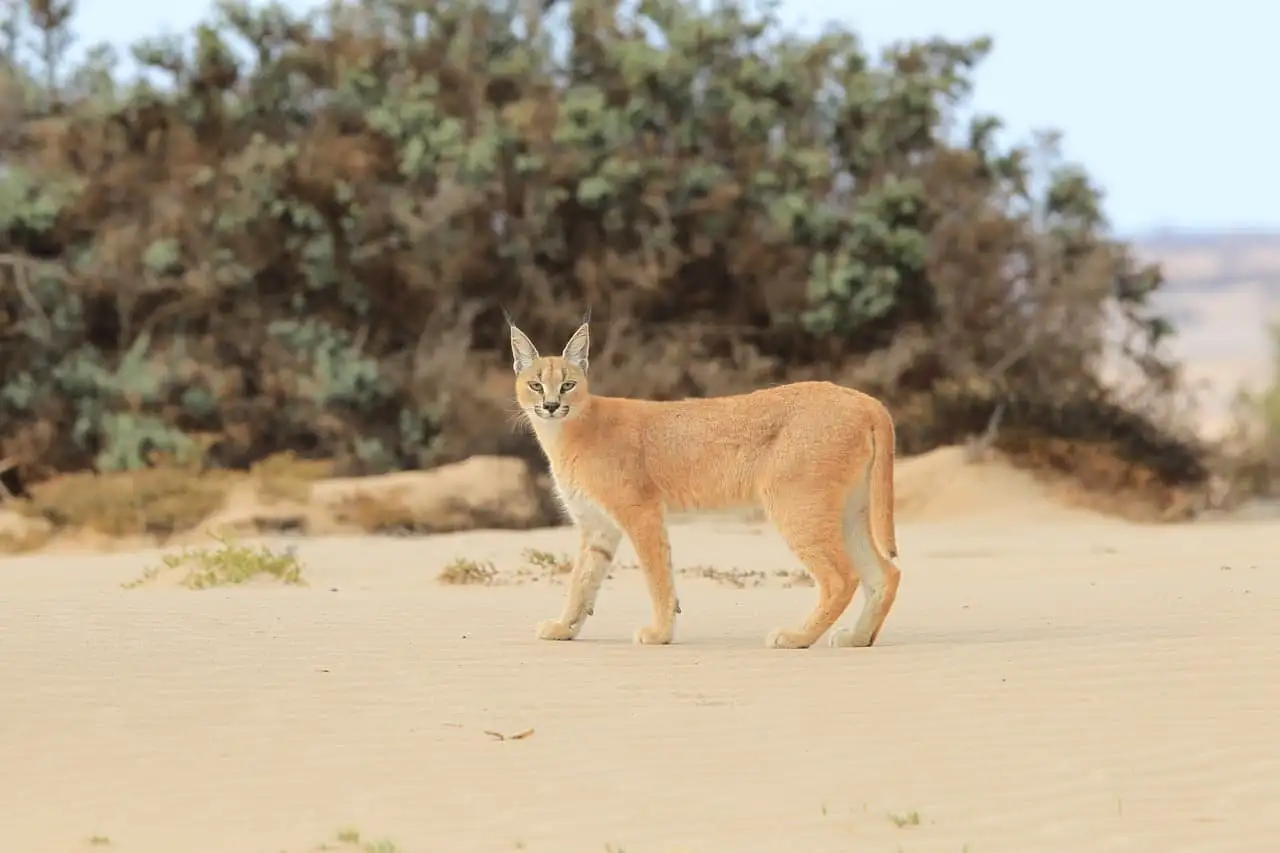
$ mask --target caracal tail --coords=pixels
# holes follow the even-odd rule
[[[761,506],[816,582],[818,602],[803,624],[792,630],[774,629],[766,644],[776,648],[806,648],[818,640],[846,610],[861,581],[866,601],[853,628],[831,633],[832,646],[869,646],[874,643],[895,600],[901,573],[891,560],[897,552],[893,513],[894,426],[888,410],[874,397],[827,382],[800,382],[733,396],[662,402],[591,395],[588,384],[589,328],[585,320],[558,356],[541,357],[529,338],[512,324],[511,335],[516,398],[547,457],[560,500],[579,531],[579,546],[562,615],[537,626],[540,639],[573,640],[594,610],[597,595],[624,534],[633,542],[654,607],[652,623],[635,632],[637,643],[669,644],[680,608],[674,587],[665,515],[668,511]]]

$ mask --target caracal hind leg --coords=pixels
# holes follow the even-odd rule
[[[631,541],[636,552],[650,593],[653,611],[653,624],[636,630],[634,637],[636,644],[667,645],[673,640],[675,617],[680,611],[674,588],[669,541],[660,505],[635,509],[619,520]]]
[[[857,587],[857,580],[845,550],[842,534],[842,518],[835,502],[787,491],[773,496],[766,502],[766,510],[785,541],[815,579],[818,593],[818,602],[801,627],[794,631],[777,628],[767,636],[766,645],[771,648],[808,648],[832,626],[848,606]],[[790,504],[789,498],[799,502]]]
[[[593,614],[596,597],[612,562],[621,538],[621,531],[606,519],[590,516],[579,522],[579,550],[569,582],[568,596],[560,619],[542,621],[537,627],[537,637],[546,640],[570,640],[577,637],[587,617]]]
[[[849,498],[844,520],[844,535],[847,551],[860,580],[864,593],[863,607],[853,629],[842,629],[831,634],[830,645],[838,647],[869,647],[875,642],[894,602],[900,581],[900,570],[891,560],[882,555],[874,543],[869,521],[867,489],[863,486],[853,490]]]

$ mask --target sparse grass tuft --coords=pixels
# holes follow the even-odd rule
[[[88,840],[89,845],[97,847],[108,846],[112,843],[108,837],[99,835],[93,835]]]
[[[803,569],[788,570],[784,569],[780,569],[774,574],[784,580],[782,584],[784,588],[800,587],[814,587],[815,583],[812,576],[808,572]]]
[[[523,553],[524,560],[531,566],[551,576],[566,574],[572,571],[572,561],[568,555],[563,553],[558,556],[546,551],[535,549],[525,549]]]
[[[707,565],[699,565],[680,569],[678,573],[682,575],[705,578],[721,584],[737,588],[756,587],[763,585],[766,576],[763,572],[733,568],[723,569]]]
[[[362,842],[362,836],[359,830],[348,826],[338,831],[335,836],[335,840],[344,849],[349,850],[355,848],[362,853],[399,853],[400,849],[392,840],[384,838]],[[338,849],[326,844],[320,846],[320,850],[329,851]]]
[[[477,561],[461,557],[452,561],[443,568],[437,577],[438,582],[449,585],[485,585],[492,584],[498,573],[491,561]]]
[[[914,810],[903,815],[892,813],[887,814],[888,819],[899,828],[915,827],[921,825],[921,817],[919,813]]]
[[[291,548],[282,554],[274,552],[264,545],[253,548],[237,544],[229,537],[214,536],[220,547],[211,549],[183,549],[181,553],[162,556],[161,565],[147,569],[140,577],[123,585],[127,589],[137,588],[155,579],[166,570],[186,570],[180,585],[194,590],[240,584],[260,576],[272,577],[288,585],[305,585],[302,575],[302,568]]]

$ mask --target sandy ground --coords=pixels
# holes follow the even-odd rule
[[[427,539],[328,539],[297,542],[310,586],[187,590],[175,586],[121,590],[155,554],[27,556],[3,559],[0,610],[0,841],[11,851],[119,850],[135,853],[356,850],[333,840],[343,827],[361,831],[367,851],[722,851],[1026,853],[1037,851],[1270,851],[1280,833],[1280,736],[1280,524],[1223,522],[1151,528],[1061,512],[1035,520],[978,514],[959,521],[915,520],[900,525],[903,589],[877,648],[771,651],[762,645],[769,628],[799,623],[814,600],[812,588],[784,586],[776,572],[796,565],[771,529],[742,521],[706,519],[672,525],[677,566],[763,571],[769,579],[743,588],[685,574],[678,580],[684,614],[673,647],[636,647],[628,639],[649,613],[639,571],[617,569],[578,642],[535,641],[535,622],[558,614],[565,587],[547,579],[487,587],[445,587],[434,577],[456,555],[517,567],[524,548],[568,550],[572,531],[479,532]]]

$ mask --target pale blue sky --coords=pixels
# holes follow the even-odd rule
[[[1223,229],[1280,228],[1280,160],[1274,152],[1280,149],[1280,48],[1280,8],[1255,0],[1183,0],[1165,5],[1139,0],[1080,0],[1053,3],[999,0],[784,0],[788,22],[815,27],[833,18],[855,27],[872,46],[910,37],[993,35],[996,49],[979,70],[975,107],[1001,115],[1018,136],[1034,128],[1055,127],[1063,131],[1065,154],[1083,163],[1107,190],[1106,210],[1118,230],[1128,233],[1162,227]],[[209,0],[82,0],[79,34],[86,41],[107,40],[119,45],[172,28],[185,30],[209,11]]]

